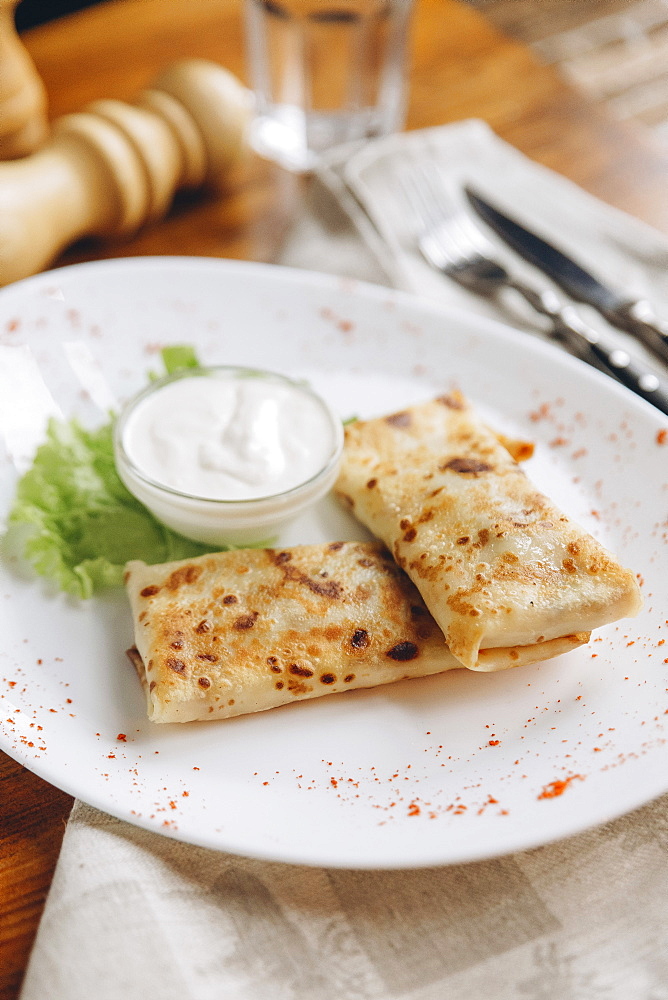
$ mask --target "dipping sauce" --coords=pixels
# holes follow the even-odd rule
[[[230,377],[224,374],[219,376],[181,378],[146,396],[133,410],[125,425],[123,443],[129,460],[148,477],[172,489],[211,499],[233,500],[263,497],[287,491],[315,476],[332,455],[334,436],[331,416],[318,398],[297,384],[263,377]]]
[[[155,382],[131,401],[120,417],[116,431],[116,457],[119,474],[127,486],[160,520],[184,534],[201,541],[249,543],[262,537],[324,494],[335,479],[343,441],[341,422],[321,398],[303,383],[270,372],[228,367],[193,369]]]

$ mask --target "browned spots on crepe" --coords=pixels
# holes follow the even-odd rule
[[[394,427],[403,428],[407,428],[411,426],[412,422],[411,414],[405,410],[388,415],[384,419],[386,423]]]
[[[493,467],[486,462],[467,457],[454,457],[439,467],[440,471],[450,470],[459,474],[469,474],[476,476],[483,472],[491,472]]]
[[[454,391],[450,393],[442,395],[436,398],[436,402],[453,410],[464,410],[466,407],[466,403],[462,394],[457,391]]]
[[[355,630],[350,640],[350,645],[356,649],[367,649],[371,641],[368,631],[365,629],[360,628]]]
[[[402,641],[386,651],[386,656],[393,660],[403,662],[415,659],[419,654],[419,647],[414,643],[410,641]]]
[[[166,659],[166,666],[175,673],[185,677],[186,674],[186,663],[181,659],[170,657]]]
[[[281,569],[285,579],[306,587],[314,594],[335,600],[341,597],[343,590],[342,585],[335,580],[324,578],[318,579],[304,572],[292,562],[293,554],[288,549],[273,556],[275,565]],[[330,552],[336,552],[340,550],[337,543],[337,548],[328,547]]]
[[[307,678],[313,677],[314,671],[310,667],[306,667],[296,663],[293,663],[288,666],[288,672],[292,675]]]
[[[202,572],[202,567],[198,565],[188,564],[180,567],[171,574],[167,580],[165,585],[169,591],[174,592],[185,585],[190,585],[196,582],[199,578]]]
[[[253,628],[259,616],[257,610],[238,617],[233,623],[232,628],[239,630],[245,630]]]

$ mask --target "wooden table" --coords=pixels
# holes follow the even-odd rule
[[[408,127],[417,128],[474,116],[484,119],[504,138],[536,160],[560,172],[603,199],[630,212],[668,233],[668,156],[651,146],[650,140],[614,122],[566,86],[551,69],[539,66],[527,48],[498,34],[481,16],[455,0],[419,0],[413,35]],[[52,117],[79,109],[85,102],[101,97],[133,98],[169,61],[190,55],[215,60],[245,78],[240,0],[115,0],[30,31],[22,36],[47,86]],[[303,192],[304,182],[256,159],[243,174],[233,178],[226,195],[180,197],[166,220],[143,230],[130,240],[78,245],[62,257],[58,264],[126,255],[185,254],[271,260]],[[0,1000],[16,997],[53,873],[72,800],[0,753]]]

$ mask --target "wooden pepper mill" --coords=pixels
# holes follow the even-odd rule
[[[182,187],[223,187],[230,168],[246,150],[246,132],[252,109],[250,93],[231,73],[214,63],[196,59],[173,63],[132,105],[116,100],[98,100],[78,113],[65,115],[54,123],[50,140],[39,151],[20,161],[0,163],[0,286],[35,273],[47,267],[69,244],[86,235],[122,237],[166,213],[176,190]]]
[[[0,160],[11,159],[28,155],[40,146],[46,138],[48,130],[46,113],[47,103],[45,88],[27,51],[21,42],[15,28],[14,13],[18,0],[0,0]]]

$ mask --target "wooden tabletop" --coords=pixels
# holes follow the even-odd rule
[[[499,135],[536,160],[560,172],[603,199],[630,212],[668,233],[668,155],[652,147],[651,140],[613,121],[567,87],[551,69],[539,66],[527,48],[502,36],[470,8],[453,0],[419,0],[412,36],[408,128],[419,128],[475,116],[486,120]],[[102,97],[132,99],[172,60],[193,55],[217,61],[245,80],[240,0],[113,0],[28,32],[22,37],[48,90],[51,117],[80,109],[87,101]],[[133,239],[83,243],[69,250],[57,264],[128,255],[187,254],[271,261],[303,193],[305,182],[257,159],[232,178],[226,194],[180,196],[166,219],[140,231]],[[0,1000],[16,998],[54,869],[72,800],[0,752]]]

